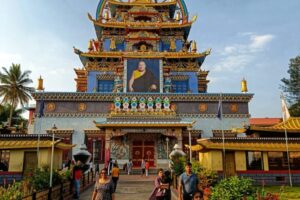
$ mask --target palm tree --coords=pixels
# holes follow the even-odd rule
[[[0,97],[2,97],[2,103],[6,103],[11,105],[10,109],[10,113],[8,123],[9,128],[11,126],[13,110],[20,104],[24,107],[24,104],[28,102],[31,98],[30,92],[31,92],[35,89],[31,87],[26,86],[31,83],[32,83],[32,81],[29,77],[29,73],[30,75],[31,71],[26,71],[22,72],[20,66],[20,64],[13,64],[11,65],[8,71],[5,67],[2,68],[4,72],[0,72]]]

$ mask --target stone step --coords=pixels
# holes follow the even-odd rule
[[[142,170],[140,169],[133,169],[131,173],[131,175],[140,175],[142,172]],[[154,175],[158,174],[157,173],[157,170],[159,169],[153,168],[151,169],[149,169],[149,174]],[[121,169],[120,170],[120,174],[123,175],[127,174],[127,172]]]

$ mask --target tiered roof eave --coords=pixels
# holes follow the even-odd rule
[[[167,2],[157,2],[157,3],[150,1],[152,2],[146,1],[142,1],[138,2],[140,1],[130,2],[124,2],[113,0],[108,0],[108,4],[110,5],[127,6],[149,6],[153,7],[166,6],[173,6],[177,4],[177,1],[176,0],[172,0]]]
[[[272,126],[261,126],[253,125],[255,126],[250,126],[249,131],[252,132],[258,131],[269,132],[285,132],[285,130],[289,133],[300,133],[300,117],[290,117],[287,121],[283,121]]]

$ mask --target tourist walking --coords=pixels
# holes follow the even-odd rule
[[[108,164],[107,175],[109,176],[111,172],[113,166],[113,162],[111,158],[110,157]]]
[[[127,164],[127,172],[129,176],[132,172],[133,162],[132,164],[132,159],[129,159],[129,162]]]
[[[112,176],[112,180],[114,184],[114,191],[116,191],[117,183],[119,179],[119,169],[117,164],[115,163],[112,170],[111,174]]]
[[[75,199],[78,199],[80,195],[80,183],[82,175],[82,169],[81,162],[78,160],[75,166],[74,166],[72,174],[73,180],[75,191],[73,195],[74,200]]]
[[[165,196],[165,200],[171,200],[171,189],[170,187],[172,183],[171,172],[167,170],[167,171],[164,172],[164,177],[163,175],[162,183],[167,184],[168,184],[168,188],[166,189]]]
[[[146,176],[149,176],[149,172],[150,164],[148,160],[145,161],[145,166]]]
[[[157,177],[155,179],[154,184],[154,188],[149,198],[149,200],[164,200],[166,196],[166,189],[170,188],[169,187],[169,184],[166,184],[162,183],[162,181],[164,173],[163,169],[159,169],[157,173]]]
[[[100,178],[97,180],[96,181],[93,194],[92,195],[92,200],[115,200],[114,193],[114,185],[111,179],[107,176],[107,172],[106,169],[102,169],[100,173]]]
[[[179,195],[178,199],[181,200],[192,200],[194,192],[198,191],[199,181],[197,177],[192,171],[192,164],[189,162],[188,161],[185,165],[185,172],[181,174],[180,178],[179,179]]]
[[[143,177],[145,173],[145,162],[144,158],[142,158],[141,165],[141,171],[142,169],[141,173],[142,172],[141,176]]]

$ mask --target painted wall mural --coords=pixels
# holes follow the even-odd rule
[[[114,159],[129,159],[129,146],[127,142],[126,141],[126,137],[116,137],[111,140],[111,158]]]

